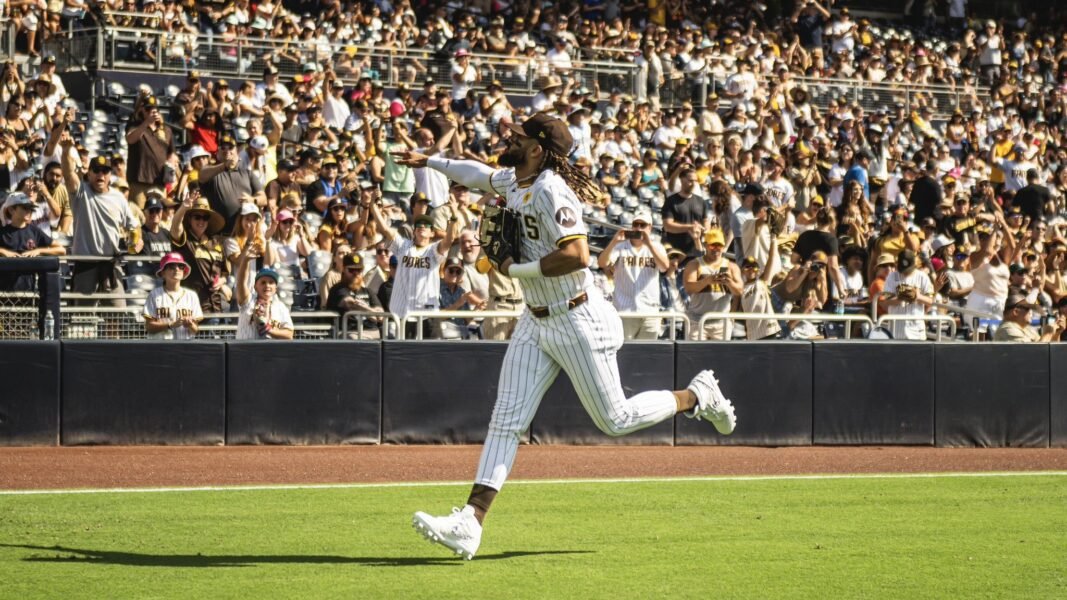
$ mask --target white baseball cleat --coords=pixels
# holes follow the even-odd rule
[[[473,507],[468,505],[461,509],[453,508],[452,514],[444,517],[435,517],[420,511],[414,514],[412,522],[414,528],[428,541],[442,545],[446,547],[467,560],[471,560],[479,548],[482,531],[482,527],[475,517]]]
[[[719,433],[726,435],[732,434],[736,426],[736,417],[732,403],[723,396],[713,372],[711,369],[702,371],[695,376],[687,388],[697,397],[697,405],[692,412],[685,414],[693,418],[702,418],[712,423]]]

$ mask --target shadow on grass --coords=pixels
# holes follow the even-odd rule
[[[456,557],[352,557],[328,555],[174,555],[79,549],[61,546],[45,546],[10,544],[0,544],[0,548],[15,548],[45,552],[49,555],[32,555],[21,559],[28,562],[52,562],[61,563],[82,562],[98,564],[149,567],[243,567],[270,564],[353,564],[376,567],[441,566],[461,566],[465,561]],[[501,560],[537,556],[587,554],[592,551],[563,550],[559,551],[511,551],[494,554],[478,555],[476,561]]]

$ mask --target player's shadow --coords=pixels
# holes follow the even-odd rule
[[[141,567],[185,567],[194,568],[217,567],[245,567],[270,564],[353,564],[374,567],[445,566],[459,566],[466,562],[457,557],[353,557],[330,555],[257,555],[155,554],[82,549],[59,546],[44,546],[13,544],[0,544],[1,548],[15,548],[38,551],[45,554],[34,554],[21,559],[27,562],[84,563]],[[516,559],[531,556],[587,554],[593,551],[575,550],[554,551],[510,551],[493,554],[478,555],[476,561]]]

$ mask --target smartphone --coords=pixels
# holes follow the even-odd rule
[[[628,230],[625,234],[625,238],[629,240],[634,240],[642,238],[642,232],[635,230]]]

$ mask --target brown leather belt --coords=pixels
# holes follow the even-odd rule
[[[511,298],[495,296],[492,298],[494,302],[502,303],[503,302],[517,304],[522,302],[522,298]]]
[[[567,301],[567,311],[571,310],[585,303],[588,299],[587,293],[584,292]],[[537,318],[541,319],[550,316],[550,311],[549,307],[536,307],[530,306],[529,308],[532,315]]]

